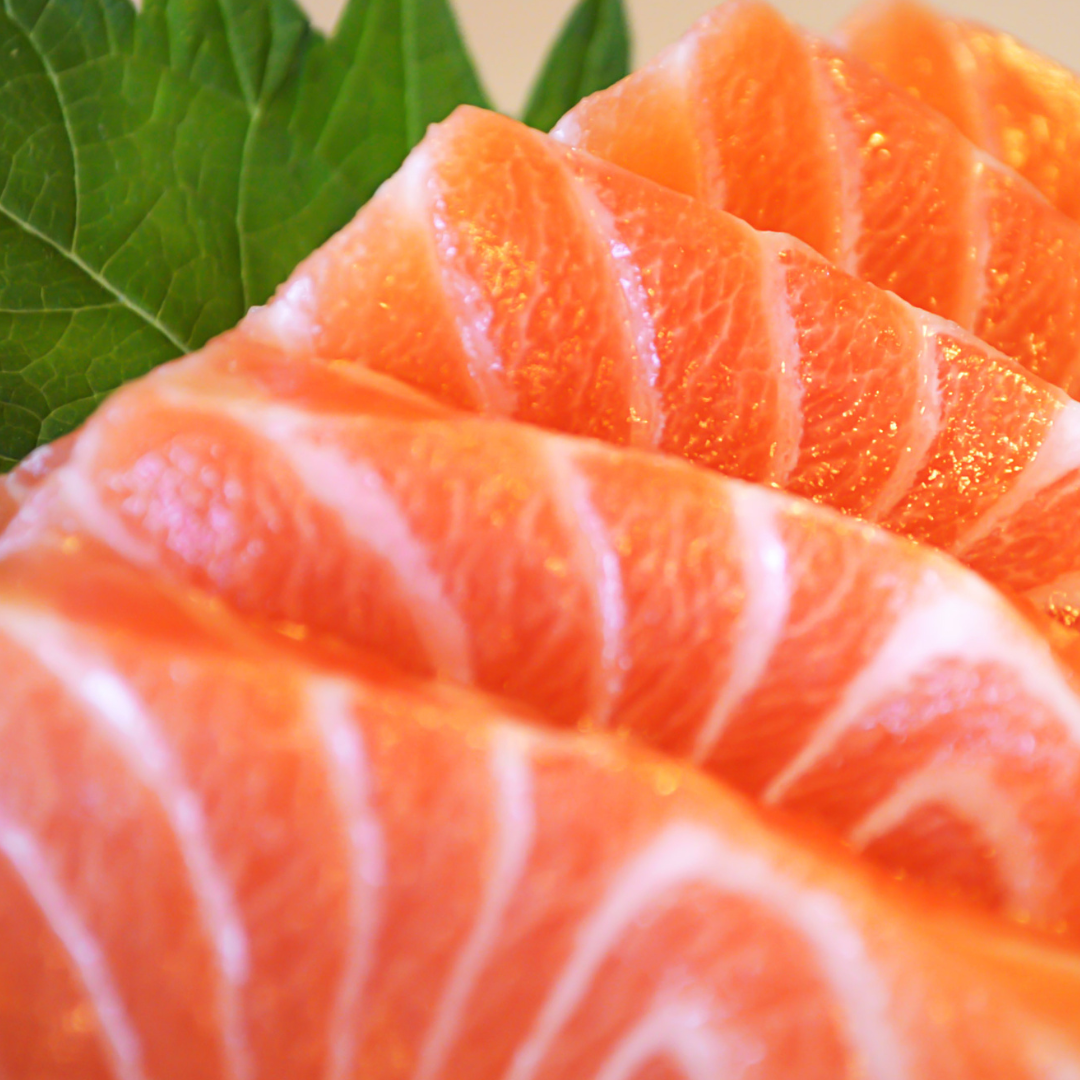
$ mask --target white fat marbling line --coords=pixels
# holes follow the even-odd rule
[[[754,232],[747,227],[758,246],[761,275],[762,304],[769,323],[774,374],[777,385],[777,407],[767,482],[779,487],[785,485],[798,464],[804,427],[803,403],[804,387],[801,378],[802,357],[795,323],[791,312],[786,280],[787,270],[780,258],[781,252],[801,245],[790,237],[775,233]]]
[[[286,459],[314,499],[336,512],[348,532],[381,558],[393,571],[402,596],[410,606],[415,629],[438,675],[467,683],[472,680],[471,635],[461,614],[445,592],[441,578],[432,567],[429,554],[375,468],[360,458],[348,457],[332,444],[315,442],[311,436],[318,431],[319,419],[292,407],[263,403],[248,403],[239,400],[224,406],[229,416],[246,426],[258,440],[271,442]]]
[[[875,522],[885,519],[912,490],[920,473],[929,460],[934,445],[942,429],[942,399],[939,371],[938,348],[939,333],[946,329],[952,334],[957,328],[934,316],[916,309],[910,309],[919,333],[920,345],[916,362],[918,367],[918,391],[912,415],[906,418],[908,437],[896,466],[870,506],[862,516],[867,520]]]
[[[1034,1059],[1033,1074],[1045,1080],[1080,1080],[1080,1053],[1073,1049],[1063,1046],[1055,1053],[1048,1047],[1044,1048],[1037,1056],[1031,1055]]]
[[[29,832],[0,815],[0,850],[19,874],[56,937],[68,954],[91,1001],[106,1044],[105,1049],[117,1080],[143,1080],[142,1048],[115,983],[107,961],[92,933],[81,921],[74,905],[52,873],[45,855]]]
[[[759,854],[731,844],[698,823],[676,822],[667,825],[619,870],[602,900],[580,925],[573,950],[506,1073],[505,1080],[532,1080],[557,1037],[587,996],[601,966],[622,939],[648,911],[689,884],[708,884],[720,893],[756,900],[801,934],[817,958],[821,975],[835,993],[835,1007],[855,1056],[852,1072],[881,1080],[906,1080],[910,1075],[903,1039],[890,1020],[891,993],[868,953],[864,935],[838,898],[790,878]]]
[[[712,706],[695,739],[691,757],[697,765],[706,761],[721,738],[730,719],[761,681],[784,634],[790,609],[791,585],[789,578],[787,552],[776,527],[774,499],[754,487],[732,483],[725,486],[739,542],[745,603],[739,617],[730,663],[731,674]]]
[[[710,64],[710,58],[702,54],[702,34],[696,32],[697,22],[691,30],[662,51],[644,70],[657,82],[666,82],[678,94],[680,107],[684,112],[693,137],[693,148],[696,153],[697,190],[693,195],[715,208],[723,209],[728,203],[729,185],[718,146],[710,131],[702,132],[697,98],[701,91],[696,79],[699,69]],[[707,20],[713,24],[732,21],[738,5],[722,4],[703,16],[699,23]],[[632,122],[628,116],[624,122]]]
[[[414,1080],[433,1080],[444,1073],[446,1059],[456,1040],[469,1000],[502,930],[504,918],[514,894],[522,881],[533,844],[535,829],[533,782],[528,753],[529,738],[510,728],[499,728],[493,733],[490,752],[490,768],[493,784],[496,837],[494,855],[476,920],[455,962],[439,1001],[434,1019],[420,1050]]]
[[[72,460],[59,470],[47,484],[55,495],[52,511],[54,523],[57,519],[66,532],[88,534],[100,541],[134,566],[151,567],[158,563],[158,555],[152,545],[134,538],[115,514],[104,505],[96,482],[92,477],[92,455],[91,464],[86,466],[80,461]],[[50,492],[44,487],[41,492],[43,504]],[[84,435],[91,435],[88,428]],[[146,468],[151,463],[143,463]]]
[[[49,490],[47,482],[45,487],[34,492],[21,506],[5,528],[0,529],[0,560],[34,547],[39,543],[43,530],[48,527],[50,520],[50,512],[56,498],[55,493]]]
[[[580,147],[582,140],[582,128],[572,109],[562,117],[551,130],[549,134],[552,139],[571,147]]]
[[[595,1076],[595,1080],[633,1080],[649,1061],[662,1058],[678,1067],[687,1080],[737,1080],[744,1072],[740,1062],[746,1058],[748,1049],[745,1039],[732,1039],[711,1027],[715,1012],[708,1002],[677,998],[655,1003],[634,1027],[630,1028],[617,1043]]]
[[[240,322],[244,332],[254,339],[279,347],[293,355],[308,356],[316,353],[316,339],[319,329],[314,316],[317,309],[316,286],[304,263],[296,269],[285,284],[266,305],[252,307]]]
[[[633,259],[631,250],[621,237],[614,215],[607,210],[588,182],[568,169],[561,155],[556,159],[566,174],[584,217],[591,223],[594,232],[607,248],[623,299],[628,336],[632,344],[633,357],[630,376],[631,392],[629,396],[631,413],[630,445],[651,448],[659,445],[665,421],[661,397],[656,388],[661,363],[657,349],[656,332],[645,287],[642,281],[640,269]],[[545,149],[550,153],[548,140],[544,140]]]
[[[21,506],[37,488],[57,467],[54,460],[58,455],[58,443],[48,443],[38,447],[23,459],[15,469],[0,478],[0,487],[5,488],[8,496],[17,504]]]
[[[859,139],[847,120],[839,91],[829,71],[833,60],[810,55],[812,86],[835,165],[840,191],[838,254],[834,264],[853,276],[860,277],[858,246],[864,231],[864,221],[862,192],[864,179],[863,154]]]
[[[1000,168],[1000,164],[993,157],[977,147],[970,147],[971,161],[965,212],[968,220],[969,246],[965,302],[956,314],[955,322],[969,329],[975,327],[985,306],[989,290],[990,220],[986,189],[983,179],[987,167]]]
[[[1080,403],[1068,399],[1063,392],[1055,391],[1063,405],[1042,444],[1029,464],[1019,475],[1009,490],[961,534],[949,550],[954,556],[961,557],[1000,525],[1008,526],[1008,520],[1044,489],[1069,475],[1073,477],[1074,485],[1080,487]],[[1011,368],[1016,365],[1001,356],[1001,363]]]
[[[988,763],[933,761],[900,781],[894,790],[864,816],[849,832],[849,839],[856,850],[860,852],[904,823],[914,813],[928,806],[941,806],[981,835],[999,868],[999,878],[1014,906],[1034,914],[1043,911],[1055,888],[1040,860],[1036,838],[1023,820],[1008,791],[1003,789]]]
[[[516,412],[517,396],[506,376],[505,363],[488,334],[495,315],[480,286],[458,264],[458,251],[451,239],[432,157],[439,150],[441,133],[436,130],[414,148],[397,174],[393,191],[402,213],[412,218],[430,240],[432,264],[442,285],[468,362],[471,379],[481,401],[480,412],[512,415]]]
[[[538,441],[538,449],[546,462],[551,481],[551,491],[562,520],[570,531],[575,547],[587,569],[601,641],[600,665],[589,718],[595,724],[602,726],[609,720],[615,702],[623,689],[627,664],[624,638],[627,618],[625,594],[619,557],[613,546],[609,531],[593,504],[587,479],[577,467],[575,459],[580,454],[611,451],[559,437],[546,437]]]
[[[1026,1054],[1031,1077],[1041,1080],[1080,1080],[1080,1041],[1073,1040],[1070,1046],[1059,1033],[1044,1031],[1037,1021],[1029,1021],[1026,1034],[1029,1044]]]
[[[277,404],[303,412],[307,407],[302,404],[290,406],[279,396],[253,378],[230,373],[208,349],[154,369],[139,381],[144,387],[152,382],[157,400],[171,408],[194,411],[225,408],[231,405],[260,403]],[[425,418],[460,416],[459,411],[443,405],[420,390],[356,361],[319,359],[314,362],[332,371],[337,378],[417,408]],[[367,417],[352,401],[343,399],[339,409],[329,409],[322,402],[314,416],[335,415],[359,423]]]
[[[35,543],[45,525],[64,532],[87,534],[99,540],[135,566],[156,566],[158,556],[151,546],[135,539],[117,518],[103,503],[94,477],[97,472],[96,457],[103,438],[103,419],[99,414],[81,429],[69,461],[54,471],[28,499],[0,538],[0,557]],[[126,407],[126,403],[119,406],[108,403],[102,409]]]
[[[1054,659],[1048,644],[1016,616],[982,580],[944,564],[937,570],[927,571],[907,612],[900,618],[875,657],[852,681],[835,709],[822,720],[813,736],[767,788],[762,798],[769,805],[781,804],[796,783],[829,757],[844,736],[879,702],[908,691],[919,674],[946,658],[970,665],[993,663],[1010,672],[1033,699],[1043,704],[1074,742],[1080,745],[1080,702]],[[1033,726],[1032,737],[1038,738],[1038,730]]]
[[[354,712],[357,689],[340,681],[321,678],[312,681],[308,689],[309,711],[323,745],[333,791],[346,825],[350,848],[350,932],[341,978],[329,1023],[328,1044],[330,1050],[327,1080],[341,1080],[354,1074],[357,1040],[362,1024],[364,993],[375,965],[378,933],[384,914],[382,898],[387,876],[386,842],[382,825],[372,805],[372,785],[368,760]]]
[[[253,1073],[240,1004],[240,989],[249,976],[248,939],[230,885],[217,862],[199,797],[187,784],[180,763],[137,697],[110,665],[106,657],[79,640],[59,618],[36,611],[3,604],[0,608],[0,628],[35,657],[73,697],[85,706],[87,720],[96,723],[125,761],[131,771],[157,797],[177,841],[205,929],[223,976],[221,1029],[225,1052],[234,1078],[249,1078]]]

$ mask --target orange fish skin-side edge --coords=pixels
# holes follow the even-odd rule
[[[945,117],[889,81],[848,51],[798,30],[760,0],[730,0],[703,17],[681,40],[628,78],[579,102],[552,130],[555,137],[741,216],[757,228],[792,233],[850,273],[893,291],[916,306],[955,321],[1054,384],[1080,394],[1080,225],[1054,207],[1027,180],[972,143]],[[672,116],[671,133],[659,138],[656,123],[635,124],[637,114]]]
[[[1023,175],[1066,215],[1080,221],[1080,76],[1021,43],[1008,34],[971,21],[946,16],[911,0],[876,0],[861,7],[842,27],[840,35],[846,49],[950,119],[969,139]]]
[[[1080,405],[958,328],[838,269],[794,238],[755,231],[740,220],[488,112],[464,108],[430,131],[402,169],[343,230],[301,264],[270,304],[249,314],[242,331],[303,356],[356,361],[399,378],[456,407],[505,415],[560,430],[679,455],[740,478],[777,486],[944,549],[1003,587],[1022,594],[1068,621],[1080,610],[1080,534],[1071,524],[1080,512]]]
[[[937,552],[791,496],[729,479],[674,458],[551,433],[537,427],[453,410],[361,365],[304,360],[235,333],[118,391],[69,442],[50,451],[54,466],[18,476],[23,508],[4,533],[0,549],[16,551],[52,528],[96,540],[145,570],[218,595],[236,610],[303,639],[329,639],[374,652],[415,674],[444,676],[505,696],[557,725],[630,734],[713,773],[759,801],[815,823],[879,864],[1061,936],[1080,934],[1080,715],[1076,677],[1026,619],[976,576]]]
[[[0,1056],[6,1075],[152,1078],[326,1077],[552,1080],[566,1076],[725,1075],[821,1080],[842,1076],[1024,1080],[1069,1075],[1080,1066],[1075,1004],[1080,998],[1078,957],[897,888],[824,845],[787,836],[743,801],[691,770],[604,737],[548,733],[519,723],[488,700],[444,687],[377,677],[347,677],[284,641],[278,647],[191,590],[174,590],[71,537],[0,558],[0,972],[5,1008],[0,1014]]]

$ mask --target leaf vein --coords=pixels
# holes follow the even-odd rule
[[[106,291],[113,295],[122,306],[143,318],[146,323],[156,330],[182,353],[188,351],[186,344],[182,341],[152,313],[98,272],[75,252],[64,248],[49,236],[11,212],[8,208],[0,204],[0,213],[30,234],[56,251]]]
[[[44,74],[52,89],[58,106],[72,159],[74,203],[74,219],[71,242],[72,251],[77,249],[80,224],[81,202],[79,187],[80,183],[80,162],[76,144],[64,98],[58,80],[45,51],[39,45],[34,36],[36,25],[32,30],[18,20],[12,10],[10,0],[5,0],[5,7],[13,24],[21,29],[27,40],[40,60]],[[46,3],[39,15],[39,20],[50,5]],[[8,213],[14,220],[18,219]]]

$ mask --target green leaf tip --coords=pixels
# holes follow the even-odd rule
[[[622,0],[581,0],[570,14],[543,65],[532,90],[523,117],[525,123],[544,131],[550,130],[561,116],[585,96],[604,89],[626,76],[630,67],[630,38],[627,20]]]

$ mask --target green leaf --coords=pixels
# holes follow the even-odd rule
[[[487,104],[446,0],[351,0],[332,39],[317,34],[292,0],[148,0],[138,16],[127,0],[5,0],[0,11],[0,467],[9,467],[36,446],[73,428],[114,388],[234,325],[251,304],[263,302],[298,261],[342,226],[398,166],[429,123],[440,120],[459,103]]]
[[[547,58],[532,90],[523,119],[528,125],[547,131],[584,96],[606,88],[627,75],[630,63],[630,38],[622,0],[580,0],[569,16]]]

